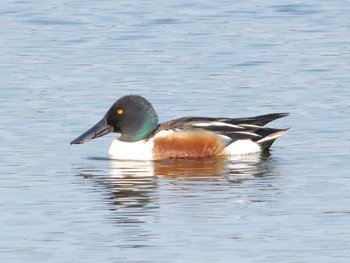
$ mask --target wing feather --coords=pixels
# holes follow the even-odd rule
[[[268,141],[275,139],[271,134],[283,134],[277,132],[285,130],[272,129],[265,127],[266,124],[276,119],[288,116],[288,113],[274,113],[246,118],[221,118],[199,117],[185,117],[162,123],[154,133],[155,135],[159,130],[190,131],[196,130],[203,131],[212,132],[218,135],[223,141],[227,145],[239,140],[244,140],[248,139],[258,143]],[[266,140],[263,139],[267,136]]]

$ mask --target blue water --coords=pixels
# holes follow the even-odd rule
[[[294,262],[347,262],[350,257],[350,182],[348,154],[350,147],[349,119],[350,97],[350,38],[348,20],[350,9],[347,1],[240,1],[166,1],[16,1],[3,0],[0,7],[0,61],[1,65],[0,108],[0,216],[0,257],[2,262]],[[184,116],[243,117],[275,112],[290,112],[291,116],[274,122],[273,127],[292,127],[288,133],[276,141],[269,155],[239,158],[170,161],[157,163],[112,161],[108,159],[107,150],[115,135],[111,134],[83,145],[69,145],[70,141],[101,119],[105,112],[116,99],[127,94],[140,94],[152,102],[162,121]]]

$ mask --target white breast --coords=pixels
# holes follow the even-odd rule
[[[125,160],[152,160],[153,158],[152,154],[153,142],[150,140],[146,140],[148,141],[143,140],[135,142],[123,142],[117,139],[114,139],[109,149],[109,154],[110,158],[114,159]]]

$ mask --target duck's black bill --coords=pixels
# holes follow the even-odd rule
[[[103,118],[103,119],[87,131],[75,139],[70,142],[70,144],[82,144],[87,142],[93,139],[100,137],[109,133],[113,131],[113,127],[107,124],[105,118]]]

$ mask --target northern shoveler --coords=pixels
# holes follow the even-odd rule
[[[153,160],[158,160],[174,158],[194,158],[233,155],[243,155],[268,150],[272,144],[277,138],[285,133],[289,129],[276,129],[265,127],[266,124],[276,119],[287,116],[287,113],[276,113],[247,118],[221,118],[199,117],[184,117],[159,124],[157,115],[151,103],[141,96],[135,95],[129,95],[121,98],[114,103],[102,119],[96,125],[72,141],[71,144],[82,144],[112,132],[120,133],[122,135],[113,141],[109,150],[110,157],[114,159]]]

